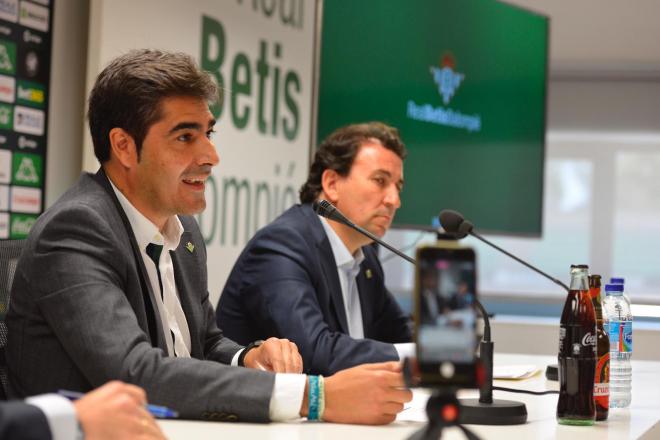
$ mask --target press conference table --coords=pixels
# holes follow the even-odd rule
[[[598,422],[592,427],[558,426],[555,417],[557,394],[538,396],[495,391],[494,398],[522,401],[527,405],[528,421],[525,425],[502,426],[487,426],[469,425],[470,429],[483,439],[577,439],[582,440],[599,439],[660,439],[660,362],[642,361],[633,361],[633,386],[631,407],[627,409],[610,409],[609,419],[605,422]],[[346,440],[353,439],[365,440],[376,439],[404,439],[425,425],[421,422],[398,421],[386,426],[377,427],[323,423],[312,423],[301,419],[293,422],[264,424],[227,423],[173,420],[160,420],[159,424],[169,439],[210,439],[233,438],[263,440],[311,439],[315,440],[336,439]],[[544,371],[547,364],[556,363],[556,357],[501,354],[495,354],[495,366],[529,364],[536,365]],[[495,381],[496,386],[534,390],[558,389],[558,383],[547,381],[542,373],[529,379],[518,381]],[[424,390],[415,390],[415,403],[401,414],[401,418],[413,419],[422,414],[421,404],[427,395]],[[464,434],[455,428],[443,432],[443,439],[465,439]],[[458,397],[476,397],[477,391],[462,391]]]

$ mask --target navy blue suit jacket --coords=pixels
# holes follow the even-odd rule
[[[244,344],[269,337],[286,338],[296,343],[303,358],[306,373],[329,375],[343,369],[364,363],[377,362],[399,359],[393,343],[410,342],[411,334],[408,320],[392,296],[385,288],[383,272],[375,250],[371,245],[363,248],[365,256],[357,280],[362,312],[365,339],[354,339],[349,336],[341,289],[333,252],[320,220],[308,203],[292,207],[270,224],[257,232],[238,258],[221,295],[216,313],[218,323],[227,337]]]
[[[50,428],[46,417],[42,411],[38,407],[19,401],[11,401],[9,402],[0,402],[0,439],[27,440],[49,440],[52,438]]]

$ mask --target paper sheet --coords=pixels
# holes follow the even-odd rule
[[[496,379],[519,380],[526,379],[535,375],[542,371],[537,366],[529,364],[524,365],[506,365],[502,366],[496,365],[493,369],[493,378]]]

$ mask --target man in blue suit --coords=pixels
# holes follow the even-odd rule
[[[313,211],[311,203],[322,198],[330,201],[351,220],[379,237],[385,234],[400,203],[399,194],[403,184],[403,162],[406,152],[397,130],[382,123],[374,122],[341,127],[325,139],[316,154],[307,181],[300,190],[301,204],[292,207],[254,236],[237,260],[223,291],[216,311],[217,321],[227,336],[242,344],[274,336],[291,340],[298,346],[306,373],[328,375],[359,364],[400,359],[401,343],[411,342],[411,334],[408,319],[384,285],[384,273],[369,239],[342,224],[319,217]]]

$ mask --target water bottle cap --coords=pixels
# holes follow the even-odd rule
[[[625,284],[625,279],[623,278],[617,278],[613,277],[610,279],[610,283],[613,284]]]
[[[622,294],[624,289],[622,288],[625,287],[621,284],[607,284],[605,287],[605,291],[607,295],[613,295],[618,296]]]

